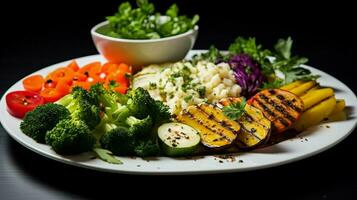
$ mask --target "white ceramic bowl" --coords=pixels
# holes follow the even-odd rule
[[[97,50],[109,61],[114,62],[122,62],[136,66],[141,66],[156,63],[161,63],[177,61],[183,59],[189,51],[194,45],[198,32],[198,25],[193,29],[181,34],[169,37],[157,39],[123,39],[106,36],[95,31],[99,28],[108,25],[107,21],[95,25],[91,30],[91,34]]]

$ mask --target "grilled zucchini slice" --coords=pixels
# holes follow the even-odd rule
[[[260,110],[252,106],[247,104],[245,107],[245,114],[237,121],[241,127],[236,139],[235,143],[239,148],[244,149],[255,147],[268,141],[270,135],[271,129],[271,123],[263,114]],[[232,103],[236,103],[240,102],[240,98],[225,98],[220,101],[221,105],[227,106]]]
[[[240,129],[240,125],[235,121],[230,119],[224,115],[222,110],[215,106],[206,104],[201,104],[197,106],[190,106],[184,110],[177,116],[177,120],[192,127],[198,131],[201,137],[201,143],[207,147],[214,148],[225,147],[233,143],[234,139],[235,140]]]

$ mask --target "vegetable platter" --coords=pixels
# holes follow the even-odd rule
[[[23,78],[11,87],[2,98],[0,106],[1,122],[10,135],[17,141],[26,147],[44,156],[69,164],[97,170],[122,173],[157,174],[181,174],[230,172],[252,170],[275,166],[302,159],[314,155],[335,145],[351,133],[357,122],[355,114],[357,99],[351,90],[337,79],[315,68],[307,66],[308,59],[293,54],[293,40],[289,37],[285,39],[279,39],[273,47],[267,48],[253,37],[238,37],[227,47],[228,51],[220,51],[213,45],[207,50],[191,50],[186,57],[182,59],[144,65],[136,65],[125,59],[106,60],[106,55],[96,55],[79,58],[52,65]],[[137,0],[137,9],[127,2],[120,5],[116,14],[107,18],[109,25],[97,32],[108,37],[147,42],[173,39],[179,35],[194,29],[199,19],[198,15],[191,17],[180,15],[178,7],[174,3],[163,15],[156,13],[154,5],[146,0]]]

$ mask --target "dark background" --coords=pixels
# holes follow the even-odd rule
[[[223,198],[227,195],[232,195],[236,198],[253,197],[295,199],[355,199],[357,188],[357,176],[355,160],[356,130],[345,140],[333,148],[316,156],[294,163],[270,169],[243,173],[217,175],[168,177],[136,176],[109,174],[72,167],[47,159],[26,149],[9,137],[1,126],[0,129],[0,199],[68,199],[116,197],[123,198],[130,190],[132,197],[141,194],[156,198],[161,196],[163,188],[170,192],[168,198],[191,196],[186,191],[193,191],[199,199],[205,195]],[[278,38],[290,36],[294,39],[294,53],[310,58],[309,64],[327,72],[341,80],[355,92],[357,88],[354,80],[356,44],[356,18],[355,7],[343,1],[314,5],[310,2],[292,1],[262,3],[258,1],[247,2],[222,0],[213,1],[165,0],[155,0],[159,11],[163,11],[175,1],[184,13],[191,16],[197,12],[201,17],[199,37],[195,45],[195,49],[204,49],[214,44],[221,49],[226,49],[236,36],[255,36],[260,43],[270,48]],[[0,15],[2,22],[0,48],[0,96],[19,79],[34,71],[58,62],[97,53],[91,39],[89,31],[94,25],[104,20],[104,16],[113,14],[121,1],[63,1],[48,1],[2,2]],[[155,187],[149,190],[150,185]]]

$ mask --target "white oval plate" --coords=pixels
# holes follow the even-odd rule
[[[6,93],[16,90],[22,90],[22,79],[11,87],[9,89],[2,98],[0,104],[0,121],[11,137],[29,149],[39,154],[58,161],[72,165],[102,171],[118,173],[137,174],[196,174],[217,173],[236,172],[260,169],[276,166],[288,163],[312,156],[325,150],[337,144],[349,135],[353,130],[357,123],[356,113],[357,105],[357,99],[355,95],[345,84],[328,74],[314,68],[306,66],[312,73],[321,75],[319,82],[323,85],[335,88],[337,98],[345,99],[349,113],[346,121],[330,122],[313,127],[302,133],[297,137],[272,146],[245,153],[237,154],[232,158],[228,159],[223,159],[216,156],[206,156],[194,158],[181,158],[157,157],[148,159],[124,157],[120,157],[124,164],[120,165],[109,164],[98,159],[89,159],[93,156],[89,153],[86,153],[74,156],[62,156],[55,153],[49,146],[37,143],[29,137],[22,133],[19,128],[20,120],[11,116],[6,109],[5,97]],[[100,61],[105,62],[105,59],[99,55],[94,55],[76,59],[80,66],[93,61]],[[71,61],[65,61],[42,69],[34,73],[45,75],[54,69],[65,65]],[[189,57],[201,51],[193,50],[186,56]]]

